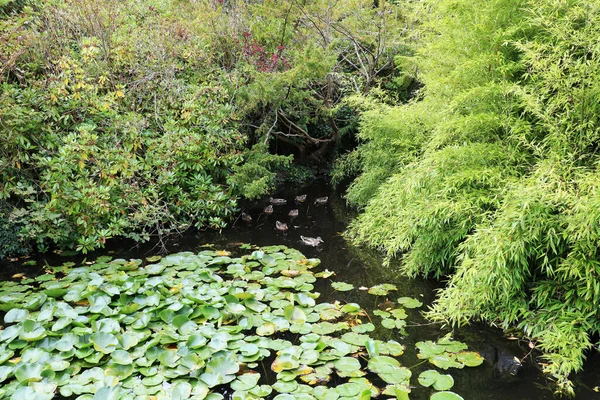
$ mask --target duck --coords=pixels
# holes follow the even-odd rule
[[[289,211],[288,216],[292,218],[298,217],[299,214],[299,210],[297,209],[293,209]]]
[[[253,221],[252,216],[246,213],[242,213],[241,215],[241,219],[245,222],[249,223]]]
[[[301,195],[299,195],[295,197],[295,202],[299,203],[303,203],[307,199],[307,195],[305,194]]]
[[[268,206],[264,208],[263,212],[268,215],[272,214],[274,210],[272,205],[268,205]]]
[[[315,204],[322,205],[322,204],[326,204],[328,202],[328,198],[326,195],[325,197],[321,197],[316,199],[315,202]]]
[[[307,245],[309,246],[316,247],[320,245],[321,243],[325,243],[324,242],[320,237],[314,238],[310,237],[300,236],[302,242]]]
[[[283,205],[287,203],[287,199],[275,198],[270,197],[269,200],[269,202],[273,205]]]
[[[280,231],[287,231],[288,229],[288,225],[285,223],[279,222],[281,221],[276,221],[276,229]]]

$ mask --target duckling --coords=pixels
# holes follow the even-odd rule
[[[276,221],[276,229],[280,231],[287,231],[288,229],[288,225],[285,223],[279,222],[281,221]]]
[[[268,215],[272,214],[274,210],[272,205],[268,205],[268,206],[264,208],[263,213],[267,215]]]
[[[307,195],[305,194],[301,195],[299,195],[295,197],[295,202],[299,203],[303,203],[307,198]]]
[[[328,202],[328,198],[326,195],[325,197],[321,197],[316,199],[315,202],[315,204],[322,205],[322,204],[326,204]]]
[[[269,200],[269,202],[273,205],[283,205],[287,203],[287,199],[275,198],[270,197]]]
[[[246,213],[242,213],[241,215],[241,219],[245,222],[250,223],[253,221],[252,216]]]
[[[288,216],[292,218],[298,217],[299,214],[299,210],[297,209],[293,209],[289,211]]]
[[[320,237],[314,238],[310,237],[300,236],[302,242],[307,245],[314,247],[316,247],[320,245],[321,243],[325,243],[324,242]]]

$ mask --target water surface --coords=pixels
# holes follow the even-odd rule
[[[111,242],[106,250],[88,256],[89,260],[107,253],[114,257],[123,258],[144,258],[161,250],[170,252],[183,251],[197,251],[208,243],[218,249],[225,249],[240,253],[239,246],[243,243],[251,243],[260,246],[282,244],[299,249],[308,257],[321,258],[321,267],[336,272],[335,280],[351,283],[357,288],[361,286],[369,287],[381,283],[393,283],[400,289],[387,297],[392,301],[401,296],[416,297],[428,305],[434,300],[436,290],[444,283],[420,279],[410,279],[399,276],[393,268],[383,268],[378,253],[349,245],[341,235],[346,226],[347,212],[340,197],[325,185],[314,185],[302,193],[308,195],[306,202],[299,204],[294,203],[294,195],[301,193],[292,191],[279,196],[288,200],[287,205],[275,206],[273,215],[267,215],[262,212],[267,203],[243,210],[254,218],[250,224],[240,218],[229,228],[220,232],[213,231],[189,233],[176,239],[162,243],[155,242],[137,246],[126,241]],[[491,363],[487,362],[478,368],[452,369],[448,371],[455,379],[455,385],[452,390],[468,400],[498,400],[513,399],[517,400],[552,399],[553,395],[536,364],[537,353],[531,352],[526,343],[507,339],[502,331],[478,324],[453,330],[453,337],[468,344],[470,348],[486,355],[500,349],[523,359],[524,368],[514,382],[507,382],[499,377]],[[408,367],[412,367],[414,388],[410,399],[427,399],[430,391],[419,386],[416,380],[420,372],[434,367],[417,359],[414,345],[417,341],[438,339],[451,330],[436,324],[429,323],[419,314],[425,307],[418,310],[408,310],[408,336],[404,337],[397,332],[381,329],[374,333],[380,339],[394,339],[406,346],[406,352],[400,359]],[[321,294],[321,301],[356,302],[370,311],[386,299],[373,297],[356,289],[349,292],[334,292],[327,281],[318,280],[314,289]],[[577,399],[600,399],[600,395],[589,388],[600,383],[598,365],[600,358],[592,356],[585,371],[577,380]],[[55,256],[38,259],[37,267],[23,267],[16,263],[3,263],[2,275],[6,278],[25,269],[29,275],[43,271],[45,265],[58,265],[70,258]],[[316,248],[304,245],[300,239],[300,235],[323,238],[324,243]],[[290,228],[283,233],[275,229],[276,221],[286,222]],[[324,205],[315,205],[314,199],[327,195],[330,201]],[[291,219],[288,215],[289,209],[299,209],[299,217]],[[79,263],[84,256],[76,256],[72,259]],[[372,316],[377,326],[380,318]]]

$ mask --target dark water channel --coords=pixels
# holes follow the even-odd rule
[[[208,232],[190,233],[164,244],[163,250],[170,252],[199,250],[203,245],[211,244],[217,249],[226,249],[238,254],[240,243],[250,243],[261,246],[266,245],[282,244],[299,249],[308,257],[316,257],[322,260],[321,268],[336,272],[335,280],[351,283],[357,288],[361,286],[369,287],[381,283],[394,283],[400,291],[391,293],[389,299],[393,301],[399,296],[407,296],[419,299],[426,305],[416,310],[407,310],[409,317],[406,337],[401,336],[398,332],[381,329],[375,333],[379,339],[394,339],[406,346],[405,354],[399,359],[407,367],[414,366],[411,381],[415,387],[410,395],[411,399],[427,399],[431,390],[422,388],[416,381],[420,372],[434,367],[417,359],[414,343],[424,340],[436,340],[451,331],[437,324],[429,324],[419,313],[434,300],[435,292],[442,284],[434,281],[402,278],[391,268],[381,267],[381,259],[375,252],[350,246],[340,234],[345,230],[348,215],[342,199],[327,186],[314,185],[301,193],[309,196],[305,203],[294,204],[294,196],[300,193],[291,191],[278,196],[288,200],[287,205],[275,206],[273,215],[266,215],[262,212],[267,203],[243,210],[254,218],[251,224],[238,219],[232,227],[220,232]],[[446,372],[454,377],[455,385],[451,390],[469,400],[492,399],[496,400],[513,399],[523,400],[544,399],[553,399],[552,391],[536,365],[536,358],[539,354],[531,354],[527,343],[508,339],[502,331],[478,324],[453,330],[453,337],[468,344],[471,349],[481,352],[486,358],[486,362],[478,368],[452,369]],[[348,292],[334,292],[327,281],[318,280],[314,289],[321,294],[320,301],[356,302],[369,311],[385,300],[356,289]],[[577,399],[600,399],[600,395],[591,389],[600,383],[600,357],[596,356],[587,361],[586,370],[576,380]],[[151,243],[133,247],[125,242],[112,243],[105,251],[87,256],[91,259],[106,254],[120,258],[142,258],[157,253],[161,246]],[[523,368],[514,379],[499,376],[492,360],[499,354],[516,356],[523,361]],[[15,262],[9,263],[3,262],[0,278],[7,278],[16,272],[26,271],[29,276],[41,271],[44,267],[24,267]],[[59,265],[66,261],[81,262],[83,255],[72,258],[54,256],[37,259],[37,265]],[[304,245],[300,239],[300,235],[323,238],[324,243],[316,248]],[[288,232],[280,232],[275,229],[276,220],[289,224]],[[314,205],[314,198],[329,195],[329,202],[324,205]],[[289,209],[299,208],[299,217],[292,219],[288,215]],[[379,322],[378,317],[372,317],[375,323]]]

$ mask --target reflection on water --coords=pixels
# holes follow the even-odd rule
[[[196,251],[203,245],[212,244],[217,248],[224,248],[235,252],[243,242],[262,246],[267,245],[282,244],[299,249],[308,257],[319,257],[322,261],[322,267],[336,273],[336,280],[351,283],[356,287],[373,285],[381,283],[393,283],[400,289],[388,296],[392,301],[401,296],[415,297],[427,304],[433,301],[436,289],[440,287],[440,283],[419,279],[409,279],[398,276],[391,268],[383,268],[379,257],[371,251],[350,246],[340,235],[345,229],[346,210],[341,199],[326,186],[314,185],[303,193],[292,192],[278,196],[288,200],[287,205],[273,205],[273,213],[269,215],[262,213],[269,202],[242,211],[252,217],[251,223],[239,218],[232,227],[220,232],[207,232],[191,233],[165,244],[167,252]],[[491,399],[503,400],[508,399],[522,400],[553,399],[552,393],[545,385],[545,380],[536,367],[534,358],[530,356],[523,360],[524,367],[516,381],[510,383],[500,378],[491,363],[486,362],[481,367],[447,371],[455,378],[455,385],[452,390],[468,400]],[[407,310],[409,314],[408,337],[401,337],[399,333],[383,329],[376,332],[380,339],[395,339],[407,347],[401,361],[411,364],[413,375],[412,381],[415,386],[410,399],[427,399],[430,391],[419,386],[416,380],[420,372],[431,368],[416,357],[415,342],[423,340],[435,340],[450,331],[437,324],[430,324],[420,315],[419,310]],[[525,343],[521,348],[516,341],[508,341],[501,332],[482,325],[473,325],[453,331],[454,338],[468,344],[470,348],[481,352],[489,358],[498,352],[509,352],[522,359],[529,350]],[[347,292],[333,292],[327,281],[319,280],[314,290],[320,292],[322,301],[356,302],[370,311],[385,299],[375,297],[358,290]],[[155,243],[132,247],[121,241],[112,243],[105,251],[88,256],[89,260],[106,253],[118,258],[143,258],[159,250]],[[594,372],[593,362],[588,362],[586,371],[578,381],[577,399],[600,399],[599,395],[589,388],[600,383],[597,365]],[[38,260],[37,267],[23,267],[15,263],[3,263],[2,275],[6,278],[26,268],[29,275],[44,270],[44,265],[58,265],[65,261],[64,257],[54,256]],[[321,237],[324,243],[315,248],[304,244],[300,236]],[[284,232],[276,229],[276,221],[288,224],[288,230]],[[294,202],[294,197],[299,194],[307,194],[307,199],[301,203]],[[327,204],[315,204],[315,198],[329,196]],[[298,209],[298,216],[293,218],[288,215],[291,209]],[[81,261],[83,257],[78,255],[73,261]]]

